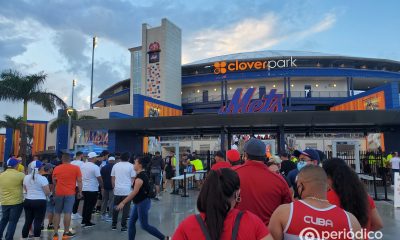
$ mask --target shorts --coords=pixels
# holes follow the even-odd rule
[[[203,179],[203,174],[196,173],[198,174],[194,174],[196,175],[194,176],[196,181],[204,180]]]
[[[151,178],[154,182],[154,184],[160,186],[161,184],[161,173],[151,173],[150,176]]]
[[[60,214],[62,213],[67,214],[71,214],[73,210],[73,206],[75,201],[75,195],[68,195],[64,196],[54,196],[55,208],[55,213]]]
[[[54,201],[47,200],[46,211],[48,213],[54,213],[55,209],[55,206]]]

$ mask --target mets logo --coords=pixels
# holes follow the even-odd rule
[[[217,74],[224,74],[227,72],[226,65],[227,67],[227,63],[225,62],[215,62],[214,65],[214,73]]]

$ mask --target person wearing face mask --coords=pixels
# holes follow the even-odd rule
[[[299,160],[297,163],[297,168],[290,171],[287,176],[287,180],[289,184],[290,189],[292,192],[295,199],[299,197],[296,187],[296,179],[299,172],[302,168],[308,165],[313,165],[317,166],[320,162],[320,156],[317,151],[318,150],[307,148],[309,149],[307,149],[303,151],[295,150],[293,155]]]
[[[357,233],[355,239],[360,239],[358,234],[361,230],[360,224],[354,215],[334,205],[330,204],[327,198],[327,176],[325,172],[321,167],[310,164],[302,168],[299,173],[296,187],[299,193],[299,200],[291,203],[282,205],[276,209],[271,218],[269,225],[269,229],[274,239],[311,239],[309,234],[312,234],[312,239],[320,239],[328,233],[332,236],[343,233],[338,239],[353,239],[348,237],[352,234],[344,234],[350,232]]]
[[[266,226],[256,215],[248,211],[242,211],[235,209],[235,205],[241,201],[240,179],[237,173],[227,167],[215,170],[211,170],[200,192],[197,202],[197,207],[200,213],[196,215],[191,215],[181,222],[174,234],[172,239],[177,240],[199,239],[222,240],[232,239],[245,240],[272,239]]]

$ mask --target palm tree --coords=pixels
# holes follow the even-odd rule
[[[55,113],[57,106],[63,108],[67,107],[63,100],[56,95],[41,88],[46,79],[47,75],[42,72],[37,74],[27,75],[23,75],[17,71],[8,70],[2,72],[0,76],[0,100],[15,102],[23,101],[23,122],[21,130],[21,138],[19,155],[22,157],[24,165],[26,161],[27,149],[27,122],[28,102],[33,102],[43,107],[48,113]]]
[[[0,120],[0,128],[8,128],[12,129],[12,135],[11,142],[13,143],[13,140],[16,130],[20,130],[22,125],[23,119],[21,116],[16,118],[13,117],[8,115],[5,115],[4,118],[6,120]],[[11,146],[10,153],[13,153],[13,145],[12,143]]]
[[[57,119],[50,123],[49,129],[52,134],[59,126],[63,125],[67,125],[68,123],[69,117],[68,119],[67,111],[63,111],[59,116]],[[73,109],[71,116],[71,120],[73,121],[82,120],[86,120],[97,119],[96,117],[87,115],[78,116],[76,109]],[[73,145],[74,147],[77,141],[77,128],[74,124],[71,128],[70,136],[71,136],[73,131],[74,133],[74,141]]]
[[[20,131],[24,123],[23,122],[23,117],[20,116],[16,118],[13,117],[8,115],[4,115],[4,119],[6,120],[0,120],[0,128],[8,128],[12,129],[12,135],[11,142],[12,142],[11,146],[10,153],[13,153],[14,151],[14,147],[13,143],[14,139],[13,139],[17,130]],[[28,125],[27,132],[27,136],[32,139],[33,137],[33,127]]]

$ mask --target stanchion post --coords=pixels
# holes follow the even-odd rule
[[[188,197],[186,187],[187,187],[186,184],[186,175],[187,169],[185,169],[184,172],[184,177],[183,182],[184,180],[183,184],[184,190],[183,188],[183,193],[182,197]]]

